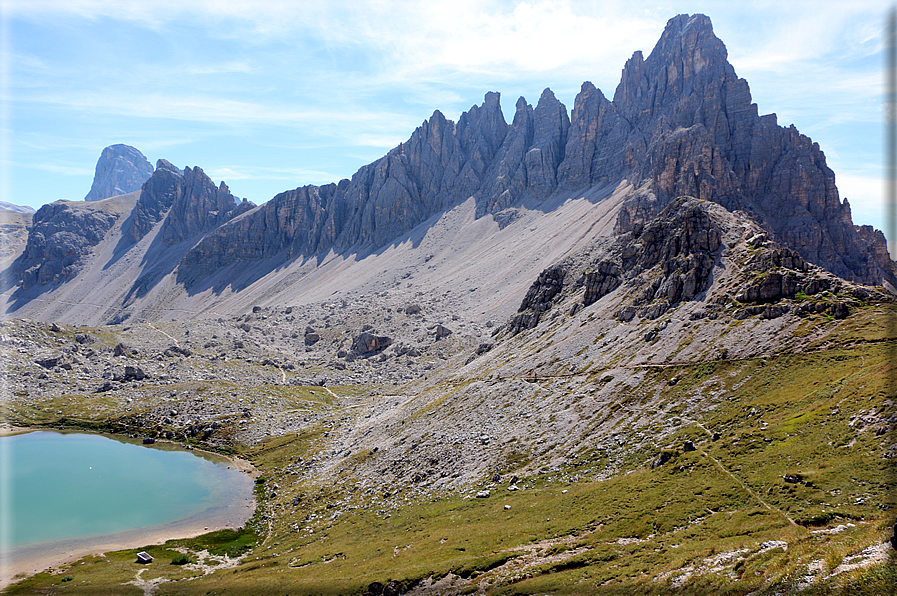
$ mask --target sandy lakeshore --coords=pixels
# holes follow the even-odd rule
[[[0,589],[40,572],[55,569],[67,563],[89,555],[159,544],[172,539],[188,538],[224,528],[241,528],[251,518],[255,509],[255,502],[251,489],[234,494],[227,504],[209,509],[186,518],[155,526],[102,535],[43,543],[7,550],[0,544]],[[195,450],[227,461],[228,465],[252,477],[258,476],[258,472],[248,461],[199,450]],[[4,423],[0,428],[0,436],[16,434],[40,429],[12,427]]]

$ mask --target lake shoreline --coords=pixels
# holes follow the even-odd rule
[[[5,552],[0,551],[0,591],[41,572],[62,573],[61,569],[68,564],[90,555],[104,556],[104,553],[163,544],[169,540],[190,538],[225,528],[237,529],[245,525],[254,513],[257,503],[251,492],[245,504],[237,513],[209,515],[205,512],[161,525],[98,536],[49,542],[22,547]],[[210,456],[221,460],[254,480],[260,473],[248,460],[200,449],[187,447],[187,451]],[[29,428],[0,423],[0,437],[5,437],[40,431],[60,431],[53,428]],[[80,430],[70,432],[118,437],[108,433],[95,433]],[[156,441],[184,447],[183,444],[171,441]]]

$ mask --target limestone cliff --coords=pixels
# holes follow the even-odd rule
[[[160,232],[161,241],[168,247],[207,232],[254,206],[247,201],[238,202],[223,181],[217,188],[210,178],[198,167],[193,168],[187,167],[182,171],[166,160],[159,160],[153,176],[144,184],[132,215],[132,221],[124,236],[132,243],[137,242],[160,221],[164,220]]]
[[[639,51],[627,62],[612,102],[587,81],[574,101],[572,116],[547,88],[534,108],[520,97],[511,125],[504,120],[497,93],[488,93],[482,105],[471,108],[454,124],[437,111],[414,132],[409,140],[339,184],[303,187],[281,194],[255,212],[208,235],[186,256],[184,272],[199,264],[206,270],[240,259],[290,258],[324,251],[383,246],[430,217],[472,196],[477,200],[477,216],[495,215],[527,199],[537,204],[557,191],[576,191],[627,180],[637,189],[623,204],[615,231],[625,233],[659,213],[675,196],[690,195],[749,213],[770,231],[778,242],[846,279],[871,283],[897,279],[881,238],[853,227],[847,202],[841,203],[833,176],[818,145],[792,127],[779,127],[774,114],[760,117],[745,80],[738,78],[706,15],[679,15],[671,20],[647,60]]]
[[[72,279],[80,270],[83,259],[103,238],[118,218],[118,214],[105,211],[96,202],[89,206],[71,202],[57,201],[41,207],[34,215],[24,251],[12,266],[16,277],[21,280],[21,287],[26,290],[33,286]]]

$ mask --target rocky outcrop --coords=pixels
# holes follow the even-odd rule
[[[632,232],[632,243],[621,242],[619,246],[622,269],[634,275],[659,266],[661,275],[643,290],[640,302],[664,301],[669,304],[691,300],[709,288],[711,281],[710,274],[719,252],[724,226],[719,217],[725,210],[703,204],[700,200],[689,197],[682,197],[673,202],[656,218],[643,228],[639,226]]]
[[[602,297],[608,294],[619,286],[622,280],[622,271],[619,265],[612,261],[602,261],[595,266],[594,270],[587,273],[584,278],[583,284],[585,288],[583,300],[583,305],[588,306],[592,304]]]
[[[187,167],[182,171],[165,160],[159,160],[152,176],[144,185],[132,215],[132,219],[125,236],[131,244],[137,242],[160,221],[165,220],[160,231],[160,238],[167,247],[207,232],[228,221],[234,217],[251,209],[255,205],[245,200],[238,202],[223,181],[217,188],[200,167]]]
[[[551,308],[556,297],[561,293],[565,276],[567,272],[563,266],[556,266],[544,270],[528,290],[518,310],[518,314],[513,317],[508,325],[512,334],[516,334],[522,331],[535,328],[538,324],[543,313]]]
[[[655,319],[682,302],[696,299],[708,290],[712,282],[712,269],[721,255],[723,231],[731,226],[731,215],[719,205],[689,197],[680,197],[646,224],[618,237],[607,247],[596,246],[586,249],[589,259],[573,257],[543,272],[526,294],[516,315],[506,326],[512,335],[537,326],[542,314],[573,293],[582,292],[582,297],[572,312],[591,305],[626,284],[636,290],[633,301],[618,314],[618,318],[627,322],[637,315],[642,318]],[[567,274],[577,280],[565,289],[563,282]]]
[[[21,281],[21,287],[25,289],[53,282],[60,282],[75,277],[82,265],[82,260],[105,236],[117,219],[117,215],[87,204],[58,201],[44,206],[35,213],[24,251],[13,265],[16,275]]]
[[[141,152],[135,148],[124,144],[117,144],[106,147],[103,151],[97,163],[93,182],[90,190],[85,197],[84,201],[94,201],[134,192],[140,189],[144,182],[152,176],[153,172],[152,166]]]
[[[167,247],[207,232],[230,220],[234,217],[251,209],[254,205],[244,199],[240,202],[231,194],[229,189],[223,181],[216,187],[209,177],[198,167],[193,168],[185,167],[182,178],[178,182],[180,192],[176,192],[174,200],[159,234]]]
[[[798,252],[778,244],[750,218],[743,214],[732,213],[717,203],[689,197],[678,197],[656,216],[613,239],[601,239],[544,271],[528,290],[516,315],[493,335],[516,334],[538,326],[548,311],[552,311],[552,319],[564,314],[574,316],[611,294],[611,302],[588,315],[599,313],[625,323],[636,319],[655,320],[691,301],[703,303],[699,309],[691,308],[688,317],[693,320],[726,316],[739,320],[754,316],[772,319],[790,312],[801,316],[825,312],[834,318],[844,318],[864,302],[886,302],[894,300],[883,289],[857,285],[805,261]],[[645,334],[645,341],[652,341],[664,323]],[[726,275],[725,279],[714,285],[715,275]],[[576,280],[565,284],[564,278]]]

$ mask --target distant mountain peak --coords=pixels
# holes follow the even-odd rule
[[[3,201],[0,201],[0,211],[6,211],[20,213],[28,213],[33,214],[36,210],[29,206],[22,206]]]
[[[115,144],[107,147],[103,150],[96,166],[95,175],[90,191],[85,197],[85,201],[94,201],[125,194],[139,190],[143,184],[153,173],[153,168],[145,156],[136,148],[123,144]]]

